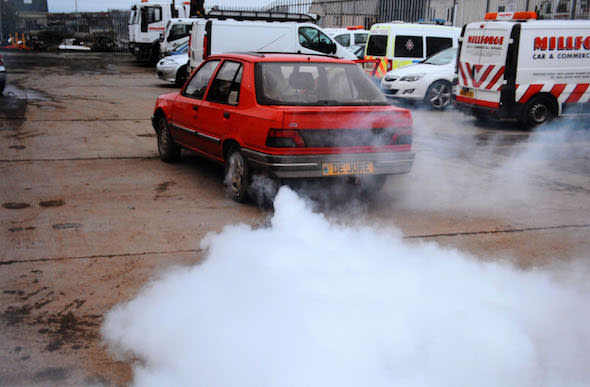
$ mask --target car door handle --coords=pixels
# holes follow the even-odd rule
[[[228,112],[224,112],[223,115],[224,118],[229,119],[230,117],[230,113]]]
[[[193,104],[192,108],[194,111],[198,111],[199,107],[200,106],[194,105]]]

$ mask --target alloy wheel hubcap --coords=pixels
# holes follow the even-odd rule
[[[546,106],[542,104],[537,104],[532,107],[531,114],[532,117],[535,122],[540,123],[544,122],[547,118],[548,114],[548,110]]]
[[[450,91],[446,85],[441,84],[433,88],[431,92],[430,99],[432,106],[439,108],[446,106],[450,101]]]

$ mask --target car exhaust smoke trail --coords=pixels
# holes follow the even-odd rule
[[[135,298],[110,310],[102,327],[103,340],[116,357],[133,361],[134,386],[184,385],[205,386],[373,386],[518,386],[588,386],[590,382],[590,289],[576,280],[554,277],[541,270],[524,271],[504,263],[482,261],[453,249],[443,248],[434,243],[408,244],[396,230],[379,230],[369,227],[354,228],[331,223],[323,215],[311,212],[310,207],[290,189],[282,187],[275,200],[275,211],[269,227],[256,229],[243,225],[227,226],[221,233],[208,235],[201,243],[208,253],[204,263],[188,268],[177,268],[146,286]]]

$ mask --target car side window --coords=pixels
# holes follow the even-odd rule
[[[341,34],[343,35],[338,35],[334,37],[334,41],[335,40],[340,44],[345,47],[348,47],[350,44],[350,34]]]
[[[299,30],[299,41],[302,47],[328,54],[335,52],[333,46],[334,42],[326,35],[315,28],[311,27],[300,27]]]
[[[219,63],[219,60],[213,60],[207,62],[202,66],[199,69],[191,79],[188,84],[183,95],[199,99],[202,99],[205,93],[210,80],[216,68]]]
[[[240,62],[224,61],[221,67],[211,85],[211,87],[207,97],[207,101],[232,105],[237,105],[239,101],[239,94],[242,75],[242,66]]]

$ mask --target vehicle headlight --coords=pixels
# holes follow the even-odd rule
[[[384,76],[384,80],[388,82],[390,82],[395,81],[398,77],[398,76],[391,74],[387,74]]]
[[[408,75],[401,77],[400,81],[412,82],[416,81],[420,79],[426,74],[423,73],[419,73],[421,74],[414,74]]]

